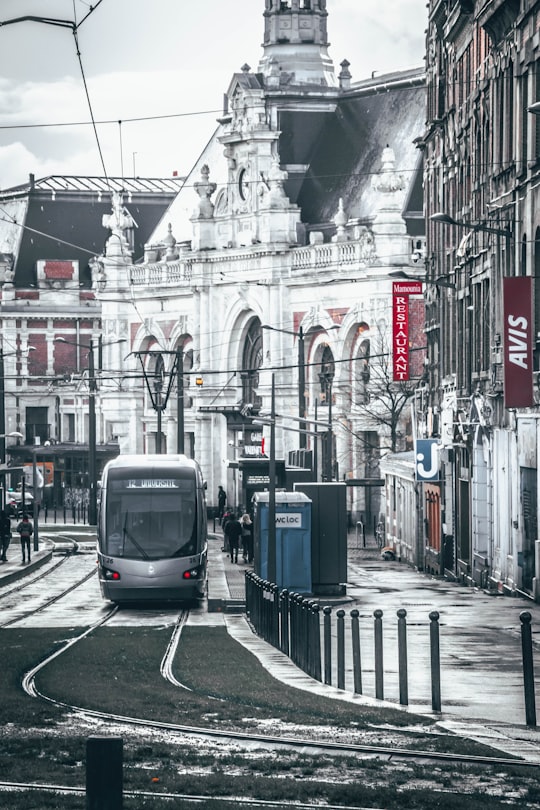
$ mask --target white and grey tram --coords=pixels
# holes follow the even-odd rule
[[[101,482],[98,521],[98,556],[100,588],[103,597],[117,603],[147,600],[190,600],[202,597],[205,592],[207,572],[207,520],[204,483],[198,463],[182,455],[120,455],[105,466]]]

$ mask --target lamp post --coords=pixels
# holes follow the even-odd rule
[[[96,418],[95,403],[96,389],[94,357],[94,345],[92,340],[90,340],[88,357],[89,367],[89,465],[89,500],[88,521],[90,525],[97,525],[97,470],[96,455],[97,451],[96,444]]]
[[[328,427],[325,436],[324,449],[325,449],[323,461],[323,480],[328,481],[333,481],[333,437],[332,414],[332,402],[333,394],[332,390],[333,376],[333,372],[328,370],[320,373],[319,376],[321,383],[321,387],[324,387],[325,394],[328,400]]]
[[[429,216],[431,221],[445,225],[455,226],[464,228],[468,228],[475,232],[482,232],[502,236],[505,240],[507,251],[506,263],[509,259],[511,239],[512,235],[509,228],[500,228],[487,225],[483,223],[472,223],[465,221],[456,219],[445,212],[436,212]]]
[[[270,582],[275,583],[277,570],[276,551],[276,525],[275,478],[276,474],[275,451],[275,375],[272,373],[271,390],[271,409],[270,442],[269,477],[269,503],[268,526],[268,575]]]
[[[304,344],[305,334],[301,325],[297,332],[268,325],[262,325],[262,328],[277,332],[291,335],[298,339],[298,357],[297,361],[298,367],[298,410],[300,419],[304,420],[306,415],[305,376],[305,351]],[[300,449],[305,449],[307,445],[306,438],[306,433],[300,433],[299,442]],[[305,422],[302,421],[300,425],[301,430],[306,428]]]
[[[184,409],[184,384],[183,375],[184,371],[183,362],[183,353],[182,348],[178,348],[176,354],[177,376],[177,450],[178,454],[184,454],[185,450],[184,441],[184,424],[185,420]]]
[[[89,525],[97,525],[97,450],[95,401],[97,390],[95,374],[94,343],[91,338],[88,344],[68,340],[60,336],[54,341],[88,350],[89,410],[88,437],[88,469],[89,491],[88,521]],[[106,346],[124,343],[125,338],[106,344]],[[104,345],[100,343],[100,348]]]

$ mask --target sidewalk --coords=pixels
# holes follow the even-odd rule
[[[303,673],[284,655],[256,636],[243,616],[245,589],[245,570],[251,566],[231,563],[226,553],[221,551],[222,535],[219,529],[210,535],[209,557],[208,613],[219,613],[229,632],[256,656],[272,675],[288,685],[337,699],[368,705],[384,705],[436,718],[440,729],[487,745],[500,751],[502,756],[515,756],[540,766],[540,729],[526,726],[523,712],[510,713],[510,717],[523,718],[523,724],[497,719],[497,712],[488,708],[488,717],[477,716],[470,709],[474,696],[468,700],[463,697],[470,687],[470,669],[466,652],[462,652],[461,626],[450,636],[448,627],[444,625],[444,639],[448,647],[460,646],[454,652],[464,681],[458,685],[445,679],[442,714],[434,714],[429,703],[401,707],[393,700],[378,701],[366,694],[356,696],[349,687],[345,690],[319,683]],[[364,617],[372,616],[374,609],[382,607],[389,622],[394,620],[396,607],[405,604],[411,620],[411,633],[415,622],[413,616],[415,610],[424,612],[429,627],[428,611],[441,602],[441,617],[448,610],[447,605],[461,608],[448,617],[449,624],[455,616],[466,625],[478,617],[479,632],[483,633],[486,611],[501,631],[507,631],[511,623],[519,625],[519,612],[530,611],[536,636],[540,636],[540,606],[522,598],[487,594],[472,588],[430,576],[397,562],[383,561],[374,537],[367,535],[365,547],[362,538],[357,544],[354,530],[349,535],[347,597],[338,600],[348,613],[348,608],[357,607]],[[488,649],[493,640],[489,635],[475,655],[481,664],[490,657],[495,668],[501,666],[500,679],[504,692],[505,654],[497,649]],[[410,645],[410,679],[418,677],[411,638]],[[385,631],[385,643],[393,643],[389,638],[393,633]],[[449,688],[453,693],[452,706],[447,698]],[[397,678],[394,670],[387,678]],[[395,670],[395,664],[389,661],[390,669]],[[320,601],[327,605],[329,600],[325,597]],[[350,668],[350,650],[346,656]],[[217,621],[213,618],[208,614],[207,621]],[[510,699],[506,691],[505,702]]]

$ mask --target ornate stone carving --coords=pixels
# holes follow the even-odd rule
[[[212,219],[214,212],[214,206],[210,199],[217,187],[215,183],[209,181],[210,170],[206,163],[201,169],[201,181],[195,182],[194,187],[196,192],[200,197],[198,208],[195,213],[195,216],[202,219]]]

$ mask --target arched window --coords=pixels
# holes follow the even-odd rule
[[[360,342],[357,354],[355,366],[355,378],[353,382],[354,389],[357,393],[356,402],[360,405],[368,402],[368,393],[367,388],[370,378],[370,352],[371,348],[370,344],[370,340],[366,338]]]
[[[258,371],[262,364],[263,357],[262,350],[262,332],[260,322],[258,318],[254,318],[250,324],[245,338],[242,359],[242,370],[241,374],[242,382],[242,400],[244,404],[251,404],[254,409],[260,407],[261,402],[260,398],[256,395],[256,391],[259,381],[259,376]]]
[[[335,373],[335,367],[333,353],[328,345],[323,345],[322,350],[319,373],[320,391],[320,401],[322,405],[327,405],[331,402],[332,396],[332,386]]]

